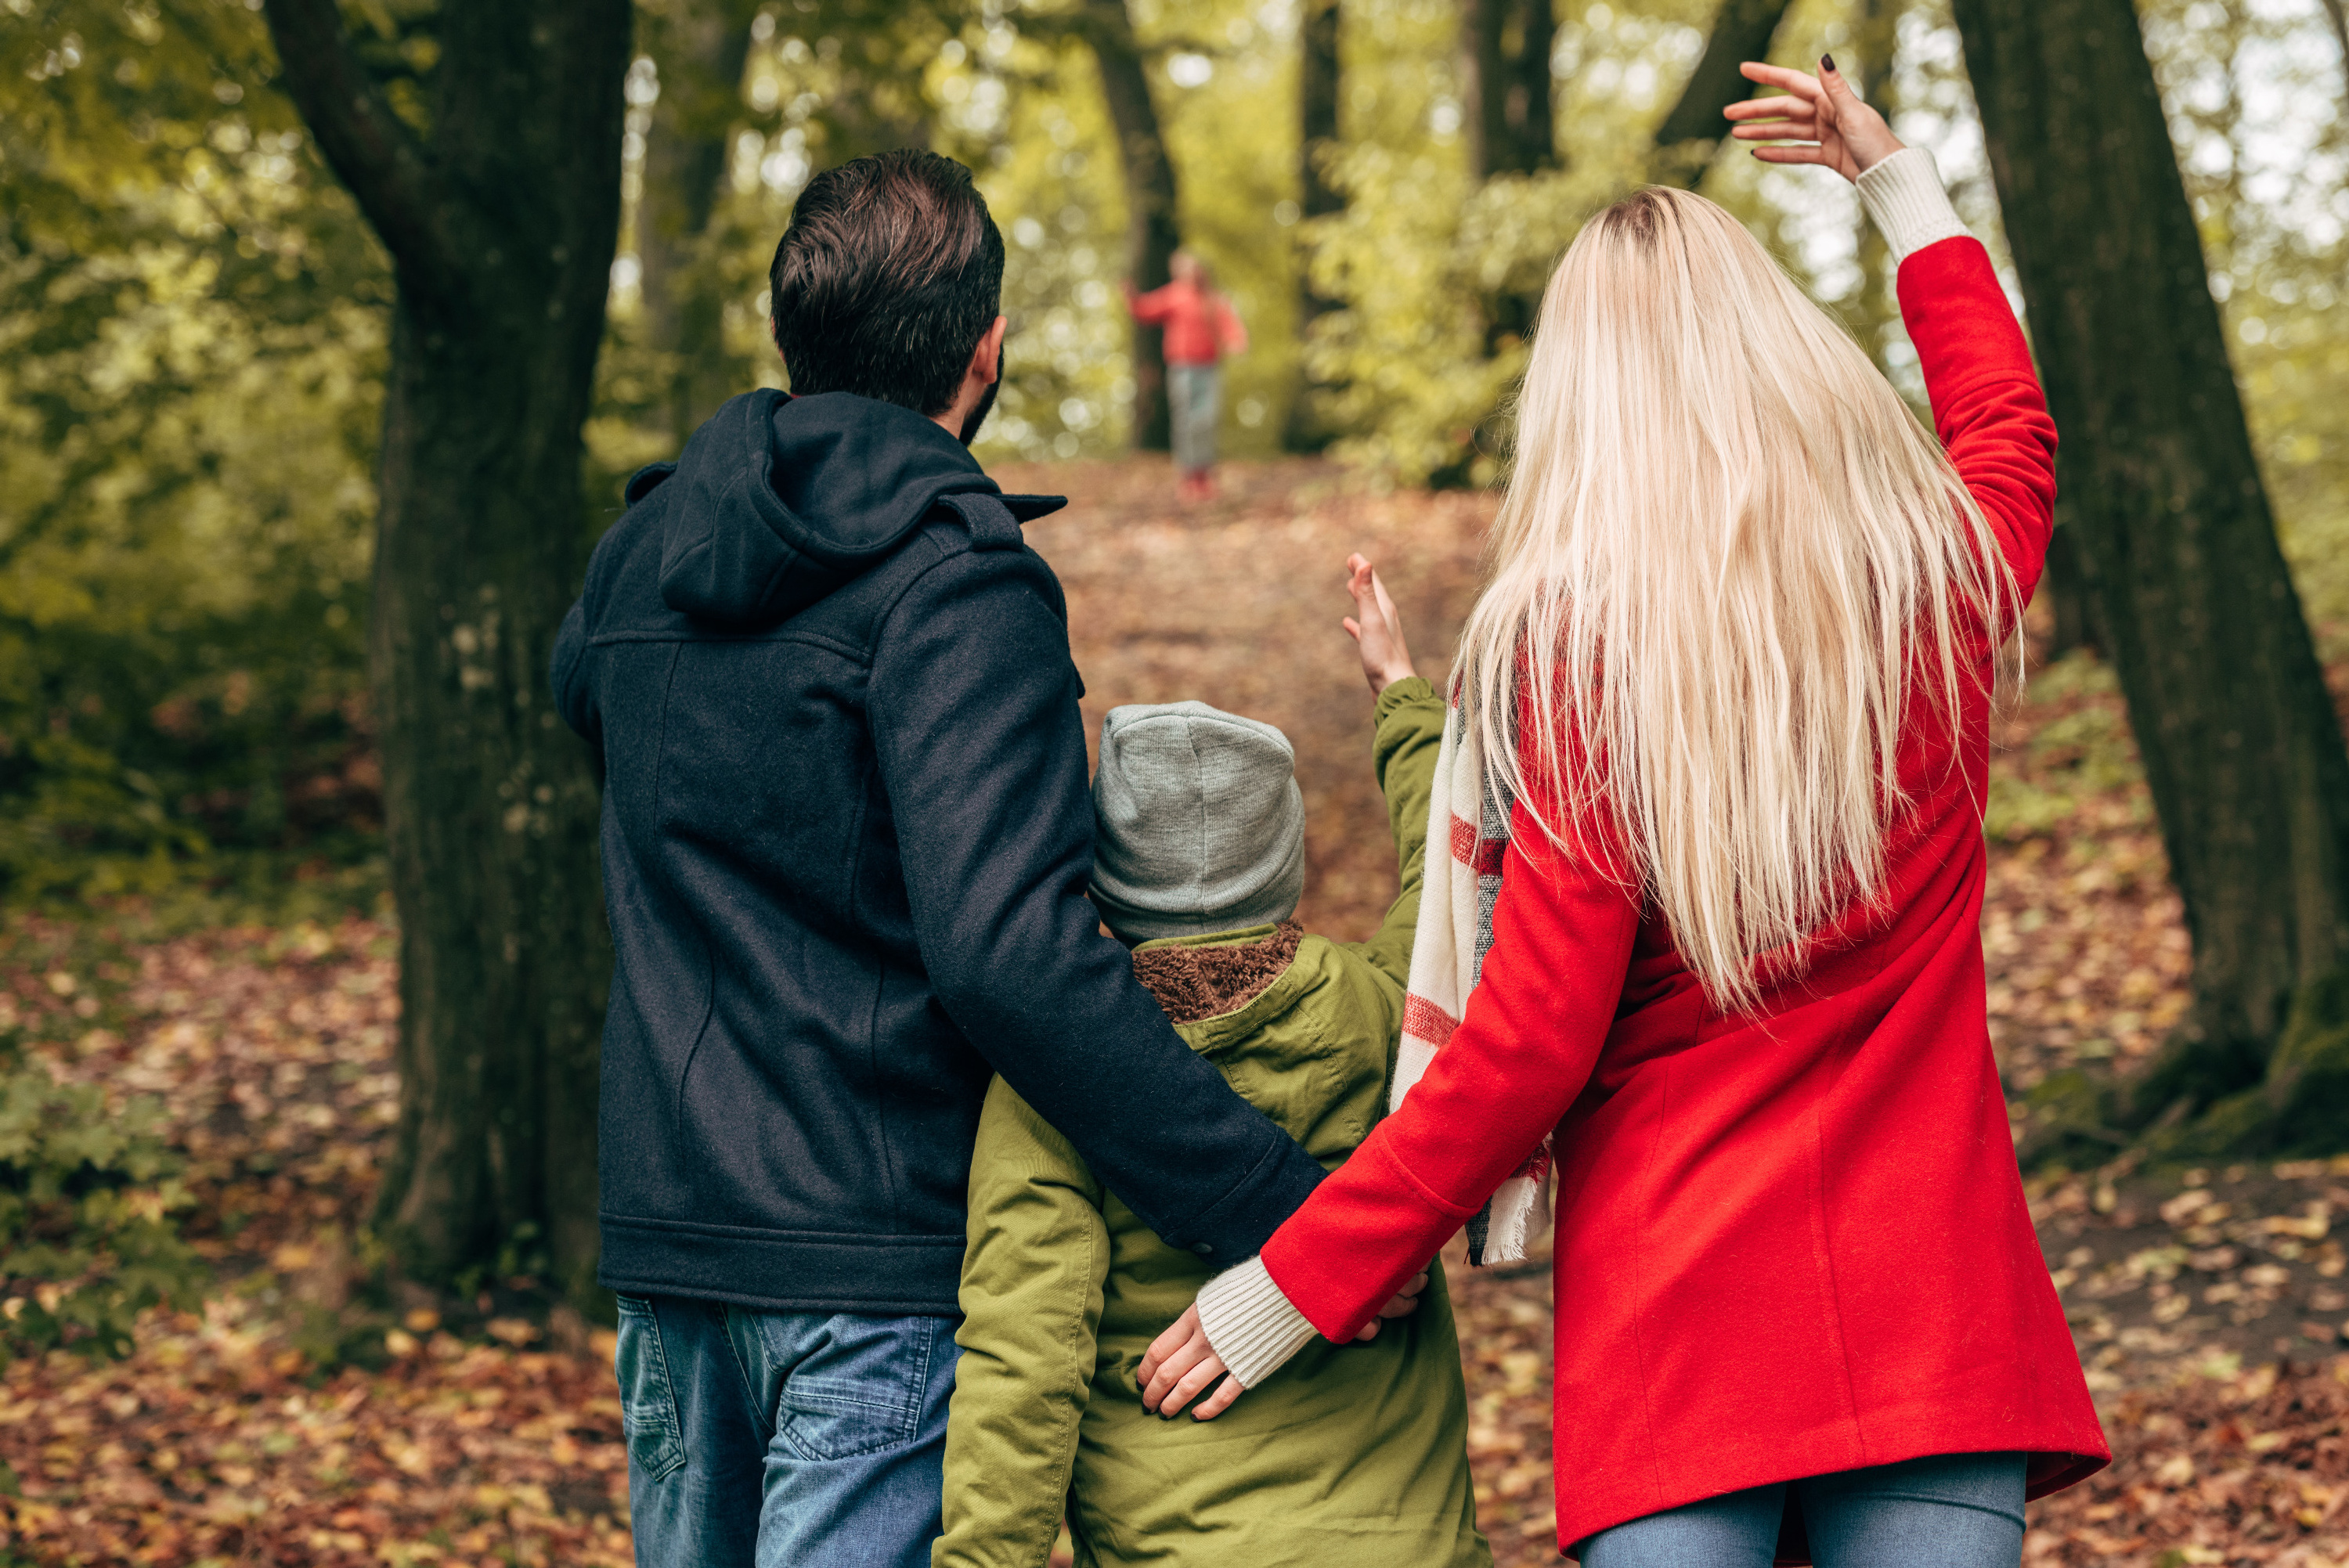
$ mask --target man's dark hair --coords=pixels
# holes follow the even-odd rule
[[[901,150],[857,159],[814,175],[800,196],[770,269],[773,332],[796,396],[845,391],[935,416],[951,407],[978,344],[999,314],[1006,247],[967,167],[926,150]]]

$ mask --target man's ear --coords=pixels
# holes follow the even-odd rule
[[[991,383],[999,379],[1002,370],[1001,358],[1008,321],[1007,317],[999,315],[977,346],[969,371],[983,382]]]

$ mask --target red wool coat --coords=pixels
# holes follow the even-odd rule
[[[1494,943],[1460,1026],[1401,1106],[1266,1245],[1264,1264],[1288,1298],[1330,1339],[1347,1339],[1475,1210],[1549,1129],[1557,1129],[1555,1466],[1560,1547],[1629,1520],[1733,1490],[1936,1454],[2022,1450],[2034,1498],[2090,1475],[2110,1456],[2027,1212],[1988,1037],[1979,920],[1984,888],[1988,696],[1969,690],[1953,733],[1936,691],[1918,690],[1899,748],[1899,773],[1914,808],[1888,830],[1885,905],[1854,911],[1821,934],[1811,966],[1746,1015],[1713,1015],[1662,923],[1606,871],[1617,849],[1590,829],[1555,852],[1520,810],[1494,920]],[[2022,336],[1980,242],[1953,237],[1909,256],[1898,282],[1942,441],[1990,521],[2025,596],[2038,579],[2051,523],[2054,433]],[[1976,627],[1964,650],[1987,682],[1992,645]]]

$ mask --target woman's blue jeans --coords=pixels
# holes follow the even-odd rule
[[[1816,1568],[2017,1568],[2023,1536],[2024,1463],[2020,1454],[1940,1456],[1765,1486],[1712,1498],[1618,1525],[1582,1542],[1578,1553],[1585,1568],[1770,1568],[1791,1502],[1798,1508]]]
[[[639,1568],[926,1568],[940,1527],[944,1435],[957,1351],[952,1318],[761,1312],[698,1299],[621,1295],[616,1365],[629,1456],[630,1512]]]

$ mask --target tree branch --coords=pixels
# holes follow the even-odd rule
[[[457,194],[443,182],[427,152],[365,73],[347,39],[335,0],[268,0],[264,15],[282,64],[280,85],[295,105],[326,160],[354,197],[395,262],[404,284],[442,302],[463,293],[461,250],[447,221]]]
[[[1729,130],[1721,114],[1727,106],[1748,96],[1752,87],[1738,70],[1742,61],[1764,59],[1778,26],[1789,7],[1787,0],[1726,0],[1682,95],[1657,131],[1654,142],[1660,152],[1685,143],[1697,143],[1707,156]],[[1675,181],[1693,190],[1710,157],[1691,163]]]
[[[2344,10],[2344,0],[2321,0],[2334,31],[2343,57],[2342,63],[2344,72],[2349,72],[2349,11]]]

